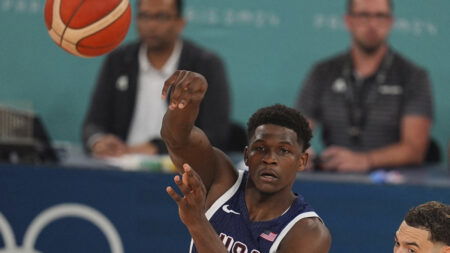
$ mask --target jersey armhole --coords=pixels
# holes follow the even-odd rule
[[[236,193],[239,188],[243,178],[244,172],[243,170],[239,170],[238,173],[238,178],[232,187],[231,187],[221,196],[216,200],[210,208],[206,211],[205,215],[209,221],[211,218],[218,209]],[[192,238],[191,237],[189,252],[193,252],[194,243]]]
[[[269,251],[269,253],[276,253],[277,250],[282,240],[295,224],[300,220],[305,218],[309,218],[314,217],[319,218],[319,220],[323,223],[322,219],[320,218],[316,212],[312,211],[308,212],[307,212],[300,214],[297,216],[286,225],[277,237],[275,241],[272,245]]]
[[[238,174],[238,178],[232,187],[231,187],[221,196],[215,201],[211,207],[207,210],[205,214],[208,220],[212,217],[215,212],[228,200],[236,193],[239,188],[240,184],[241,184],[244,173],[244,171],[239,169]]]

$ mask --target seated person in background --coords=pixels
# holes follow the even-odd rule
[[[161,99],[161,90],[166,79],[178,69],[192,70],[202,74],[208,80],[210,87],[200,108],[199,115],[195,124],[203,129],[213,144],[222,148],[226,143],[228,138],[230,110],[229,89],[224,67],[220,58],[213,53],[202,48],[195,44],[180,37],[185,24],[182,14],[182,0],[137,0],[137,17],[136,22],[139,35],[139,40],[121,47],[107,56],[100,73],[83,126],[83,142],[87,150],[97,157],[118,156],[128,153],[158,154],[166,151],[165,145],[160,138],[160,131],[162,119],[167,107],[167,101]]]
[[[434,201],[432,201],[420,205],[409,210],[399,228],[396,232],[394,239],[394,253],[410,252],[419,253],[450,253],[450,206],[445,204]]]
[[[430,84],[426,71],[406,59],[388,45],[387,38],[393,24],[393,3],[389,0],[349,0],[345,22],[353,41],[349,51],[319,63],[315,66],[304,83],[295,107],[307,116],[312,127],[319,123],[323,131],[323,137],[326,148],[320,157],[320,168],[326,170],[364,172],[374,168],[396,167],[421,164],[424,160],[429,142],[429,132],[432,120],[432,98]]]
[[[179,195],[169,186],[166,191],[178,204],[180,217],[192,236],[193,241],[190,252],[246,252],[250,253],[263,252],[295,252],[324,253],[329,251],[331,240],[328,230],[311,206],[305,202],[303,197],[292,192],[292,188],[298,172],[304,169],[309,155],[304,152],[309,146],[311,131],[305,118],[295,110],[281,105],[277,105],[260,109],[249,119],[247,133],[249,137],[248,144],[244,151],[244,160],[249,169],[245,171],[237,171],[228,157],[221,151],[211,145],[207,137],[201,129],[194,126],[195,121],[208,86],[204,77],[196,73],[184,71],[178,71],[166,81],[163,91],[165,97],[171,89],[169,108],[164,117],[161,134],[167,146],[172,160],[183,177],[175,176],[174,180],[184,196]]]

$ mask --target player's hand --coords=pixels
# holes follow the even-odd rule
[[[346,148],[334,146],[332,146],[324,150],[321,156],[322,166],[323,170],[335,170],[343,172],[367,172],[370,168],[370,164],[367,155],[364,153],[358,152],[354,152]]]
[[[95,157],[101,158],[110,157],[115,157],[120,156],[126,153],[127,151],[127,147],[125,143],[117,137],[113,135],[109,134],[104,136],[103,136],[98,140],[94,143],[91,149],[92,151],[92,155]]]
[[[163,99],[167,98],[169,91],[171,92],[170,96],[169,107],[170,110],[181,109],[186,108],[189,104],[194,103],[200,103],[204,96],[206,92],[208,84],[205,78],[200,74],[193,72],[182,70],[177,70],[172,76],[168,78],[163,87],[162,94]]]
[[[177,174],[174,178],[174,181],[184,196],[177,194],[173,188],[169,186],[166,190],[170,197],[177,203],[179,211],[179,215],[183,223],[187,226],[194,225],[206,219],[205,213],[206,189],[199,175],[187,164],[183,164],[183,168],[184,172],[181,177]]]

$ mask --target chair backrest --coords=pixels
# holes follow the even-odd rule
[[[0,107],[0,162],[19,163],[29,163],[33,164],[48,163],[54,163],[60,161],[55,151],[51,145],[51,139],[44,125],[39,116],[33,113],[2,107]]]
[[[244,149],[247,144],[247,134],[245,128],[236,122],[231,122],[230,125],[229,139],[228,142],[225,152],[243,152]]]
[[[441,159],[440,148],[437,142],[432,138],[430,138],[430,140],[427,152],[425,158],[424,162],[427,163],[437,163],[441,162]]]

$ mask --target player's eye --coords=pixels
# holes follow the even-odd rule
[[[281,146],[280,151],[282,154],[287,154],[291,153],[289,149],[282,147]]]
[[[254,147],[254,150],[260,152],[265,150],[263,146],[258,146]]]
[[[400,245],[398,241],[394,239],[394,247],[399,247]]]

